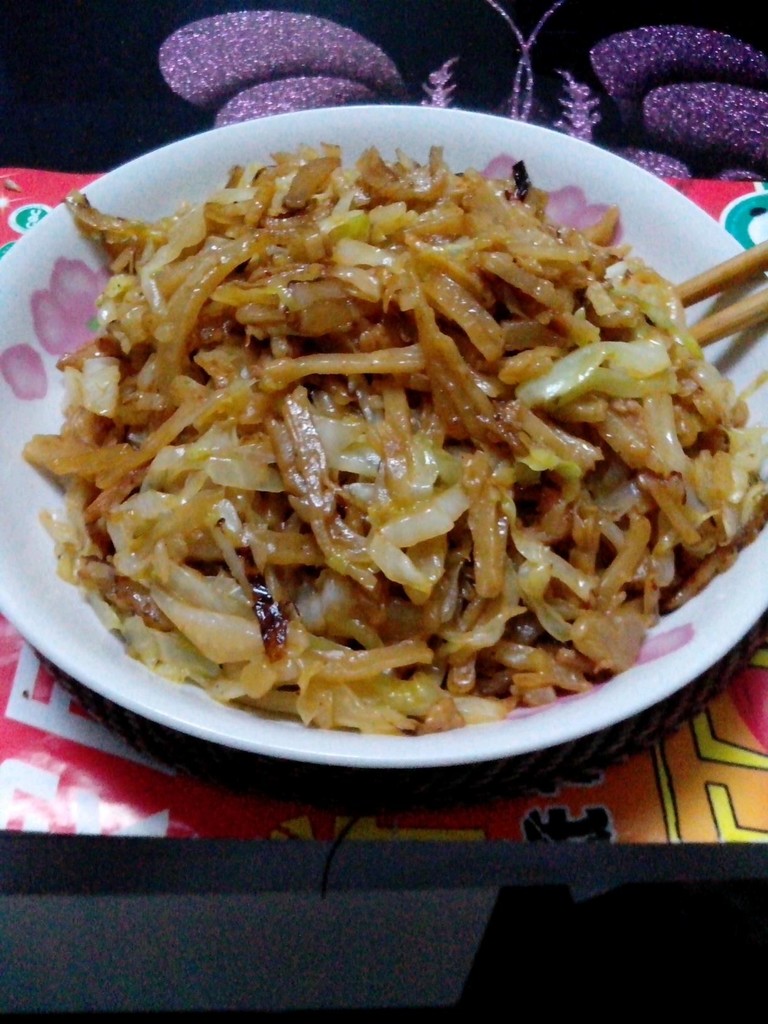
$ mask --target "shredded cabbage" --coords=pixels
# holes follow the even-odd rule
[[[546,194],[534,187],[520,199],[512,182],[449,169],[437,148],[423,164],[401,153],[389,163],[373,148],[347,166],[338,148],[326,145],[239,166],[209,199],[149,224],[100,212],[76,191],[67,202],[80,230],[103,245],[114,271],[99,302],[97,335],[84,349],[61,358],[67,398],[62,430],[28,442],[26,458],[62,481],[65,508],[46,515],[62,577],[83,588],[105,628],[121,634],[129,654],[168,678],[200,685],[216,700],[325,728],[418,735],[484,723],[588,689],[633,664],[647,629],[721,571],[765,522],[764,431],[747,423],[746,406],[691,338],[675,289],[611,236],[618,210],[585,234],[549,222]]]

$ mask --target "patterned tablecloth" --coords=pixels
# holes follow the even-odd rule
[[[60,834],[127,835],[222,838],[331,840],[343,833],[347,839],[408,839],[558,841],[600,840],[627,843],[768,842],[768,639],[705,710],[656,746],[577,785],[511,799],[501,799],[455,810],[363,815],[353,820],[307,805],[238,794],[179,775],[136,752],[110,730],[88,716],[52,678],[12,626],[0,616],[0,829]],[[83,186],[94,177],[8,167],[0,170],[0,256],[51,210],[70,189]],[[764,183],[683,180],[672,183],[719,221],[746,247],[768,234],[768,187]],[[0,363],[0,398],[10,384]]]

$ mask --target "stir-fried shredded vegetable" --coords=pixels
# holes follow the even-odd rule
[[[61,434],[35,437],[25,449],[29,462],[62,480],[66,512],[48,515],[62,576],[85,590],[106,626],[123,636],[129,653],[166,677],[200,684],[217,700],[290,716],[320,728],[418,734],[485,722],[589,688],[634,664],[647,629],[702,588],[762,526],[766,513],[762,432],[747,425],[746,406],[693,342],[673,287],[625,249],[609,244],[614,217],[588,234],[549,223],[544,192],[468,171],[452,174],[437,148],[423,165],[402,154],[389,163],[373,148],[348,167],[335,146],[275,155],[271,164],[236,167],[218,193],[153,224],[101,213],[77,192],[67,202],[80,229],[107,249],[113,274],[98,304],[99,331],[89,346],[60,360],[69,396]]]

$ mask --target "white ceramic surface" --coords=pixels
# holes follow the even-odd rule
[[[701,595],[655,627],[642,663],[588,694],[534,712],[515,714],[502,723],[423,737],[375,737],[315,730],[219,705],[198,688],[168,683],[126,656],[118,639],[105,632],[76,589],[56,577],[52,542],[38,520],[40,511],[61,504],[59,492],[23,461],[21,448],[34,433],[59,430],[62,396],[54,355],[41,343],[33,309],[34,294],[53,291],[56,260],[81,261],[95,271],[103,266],[99,253],[76,232],[68,212],[60,206],[0,260],[0,360],[16,345],[38,351],[48,384],[44,397],[20,397],[0,378],[0,609],[33,646],[75,678],[112,701],[150,719],[198,737],[253,752],[309,762],[376,767],[435,766],[503,758],[566,742],[623,720],[678,691],[728,652],[768,607],[768,533],[764,532],[727,573],[716,579]],[[548,190],[581,187],[587,204],[616,203],[621,207],[623,240],[672,280],[681,280],[738,251],[738,244],[708,215],[659,179],[598,148],[545,129],[484,114],[423,107],[373,106],[316,110],[237,124],[174,143],[117,168],[85,190],[99,208],[121,215],[153,217],[172,212],[183,200],[199,200],[223,182],[230,165],[268,158],[271,152],[324,142],[340,143],[348,160],[372,144],[391,157],[397,148],[414,157],[426,157],[430,145],[441,145],[452,168],[483,167],[500,155],[524,160],[533,183]],[[711,354],[740,387],[749,383],[761,369],[760,346],[720,342]],[[753,419],[764,424],[768,419],[768,397],[764,388],[752,398]]]

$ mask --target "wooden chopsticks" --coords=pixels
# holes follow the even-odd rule
[[[721,293],[747,281],[758,273],[768,269],[768,240],[689,279],[676,288],[684,307],[689,307],[702,300]],[[691,332],[700,345],[704,346],[757,324],[768,318],[768,287],[745,298],[723,307],[692,325]]]

